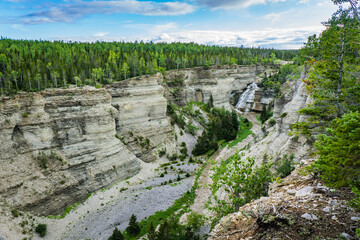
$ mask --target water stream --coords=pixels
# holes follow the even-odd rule
[[[247,112],[252,108],[255,103],[255,92],[258,88],[257,84],[254,82],[252,82],[242,94],[239,99],[238,103],[236,104],[236,108],[242,111]]]

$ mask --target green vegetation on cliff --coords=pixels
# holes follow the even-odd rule
[[[360,23],[356,16],[357,12],[352,10],[340,8],[325,24],[328,28],[318,36],[310,36],[306,45],[301,51],[302,57],[306,62],[306,67],[308,71],[308,76],[304,81],[314,102],[299,112],[309,116],[309,120],[294,124],[293,129],[307,137],[310,144],[314,144],[316,152],[319,156],[318,160],[312,165],[312,170],[328,185],[334,187],[351,187],[357,198],[353,202],[359,202],[360,176],[360,104]],[[342,3],[342,0],[335,3]]]

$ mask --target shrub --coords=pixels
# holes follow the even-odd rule
[[[38,224],[35,229],[35,232],[39,234],[41,236],[39,237],[44,237],[46,235],[47,229],[47,225],[45,224]]]
[[[164,148],[160,150],[159,151],[159,157],[161,157],[165,155],[166,153],[166,149]]]
[[[285,112],[281,114],[280,117],[281,118],[283,118],[287,116],[287,113]]]
[[[255,162],[253,158],[249,158],[245,161],[241,161],[241,156],[236,153],[228,159],[223,161],[218,165],[213,168],[214,173],[211,177],[213,181],[211,188],[212,198],[215,204],[210,209],[216,212],[218,216],[213,220],[215,221],[225,215],[238,211],[239,207],[249,202],[254,199],[267,195],[269,185],[272,180],[272,175],[270,169],[271,165],[265,164],[258,168],[254,168]],[[220,199],[217,195],[219,189],[222,189],[226,191],[228,195],[228,199]]]
[[[136,217],[133,213],[132,216],[130,218],[128,227],[126,228],[126,232],[131,236],[135,236],[140,233],[140,227]]]
[[[287,154],[285,154],[282,159],[278,162],[277,170],[276,170],[279,177],[283,178],[291,174],[291,173],[295,168],[294,160],[294,156],[292,153],[289,158]]]
[[[17,217],[20,215],[18,211],[19,210],[14,209],[12,210],[11,211],[12,216],[16,218]]]
[[[274,126],[276,124],[276,120],[272,118],[269,120],[269,125],[272,126]]]

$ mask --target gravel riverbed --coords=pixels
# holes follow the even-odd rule
[[[157,163],[142,163],[142,168],[141,172],[132,178],[118,183],[107,189],[98,191],[82,204],[72,211],[64,219],[51,219],[44,217],[36,219],[48,225],[48,233],[45,238],[38,238],[36,235],[34,239],[58,239],[71,240],[84,239],[101,240],[108,239],[115,227],[123,231],[128,225],[129,219],[132,214],[137,215],[138,222],[152,215],[157,211],[162,211],[167,209],[179,198],[186,192],[191,190],[195,177],[197,165],[193,164],[177,165],[173,163],[174,170],[168,169],[164,177],[158,177],[164,170],[155,170],[163,162]],[[174,183],[163,185],[165,181],[169,182],[170,179]],[[176,181],[178,174],[183,180]],[[185,173],[190,173],[191,177],[185,177]],[[182,170],[181,174],[178,172]]]

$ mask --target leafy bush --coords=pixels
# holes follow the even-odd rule
[[[253,158],[249,158],[245,161],[241,161],[241,156],[237,153],[228,159],[223,161],[217,166],[213,167],[214,173],[211,177],[214,183],[211,186],[212,198],[215,204],[211,209],[217,213],[217,217],[216,220],[227,214],[238,211],[239,207],[240,207],[254,199],[267,195],[269,185],[272,180],[272,175],[270,169],[271,165],[266,164],[256,168],[254,166],[255,162]],[[220,199],[217,194],[220,189],[222,189],[228,193],[228,200]]]
[[[274,126],[276,124],[276,120],[272,118],[269,120],[269,125],[272,126]]]
[[[41,236],[39,237],[44,237],[46,235],[47,229],[47,225],[45,224],[38,224],[35,229],[35,232],[39,234]]]
[[[166,149],[164,148],[160,150],[159,150],[158,154],[159,152],[159,157],[161,157],[165,155],[166,153]]]
[[[285,154],[282,159],[278,162],[278,165],[276,170],[279,177],[284,178],[289,175],[291,174],[291,173],[295,168],[294,157],[295,157],[292,153],[289,158],[287,154]]]
[[[20,215],[18,210],[14,209],[12,210],[11,211],[12,216],[16,218],[17,217]]]

